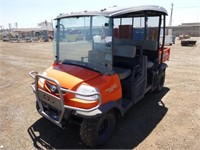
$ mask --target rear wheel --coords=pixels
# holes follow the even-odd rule
[[[98,118],[87,118],[83,119],[82,124],[81,122],[80,134],[82,141],[87,145],[91,147],[96,147],[104,144],[108,141],[112,134],[113,130],[115,126],[116,118],[114,112],[110,112]]]
[[[157,85],[157,89],[156,87],[155,92],[160,92],[163,88],[165,80],[165,70],[164,70],[161,76]]]

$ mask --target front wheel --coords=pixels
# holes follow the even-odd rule
[[[108,141],[112,134],[114,127],[115,127],[116,119],[115,115],[113,111],[110,112],[98,118],[87,118],[83,119],[82,123],[81,124],[80,132],[80,136],[83,142],[87,145],[94,148],[95,147],[105,144]]]
[[[40,108],[38,102],[36,100],[36,109],[39,113]]]

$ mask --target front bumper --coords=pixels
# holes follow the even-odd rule
[[[102,102],[101,94],[97,92],[92,94],[82,94],[75,91],[70,90],[62,88],[57,80],[42,75],[35,71],[30,71],[29,74],[34,80],[34,82],[30,84],[35,94],[36,98],[39,108],[38,112],[44,117],[60,127],[64,126],[63,125],[64,113],[65,115],[66,110],[74,110],[77,112],[75,113],[82,112],[91,114],[91,112],[96,111],[98,112],[98,108],[101,106]],[[64,101],[63,92],[81,96],[86,97],[97,95],[99,98],[96,100],[94,101],[98,101],[98,103],[95,107],[87,109],[70,106],[65,104]],[[47,92],[40,88],[39,89],[38,83],[40,82],[38,82],[40,78],[42,78],[55,84],[55,85],[58,90],[59,97],[58,95],[58,97]],[[43,103],[44,105],[44,103],[50,106],[56,110],[58,112],[56,116],[53,116],[45,110]]]

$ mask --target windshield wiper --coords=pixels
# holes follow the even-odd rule
[[[95,69],[96,68],[91,68],[86,65],[88,64],[84,62],[74,61],[70,61],[72,60],[68,61],[70,60],[65,60],[61,63],[63,64],[72,65],[84,68],[94,71],[101,73],[101,72]]]

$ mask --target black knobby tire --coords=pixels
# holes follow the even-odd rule
[[[158,83],[157,85],[157,89],[156,87],[155,92],[160,92],[163,88],[165,80],[165,71],[162,72],[164,73],[162,73]]]
[[[110,111],[112,112],[107,113],[104,115],[98,118],[87,118],[83,119],[82,124],[81,122],[80,132],[80,136],[83,142],[87,145],[94,148],[104,144],[108,141],[112,134],[114,127],[115,127],[116,119],[114,112]]]
[[[39,113],[40,108],[38,102],[36,100],[36,109]]]

